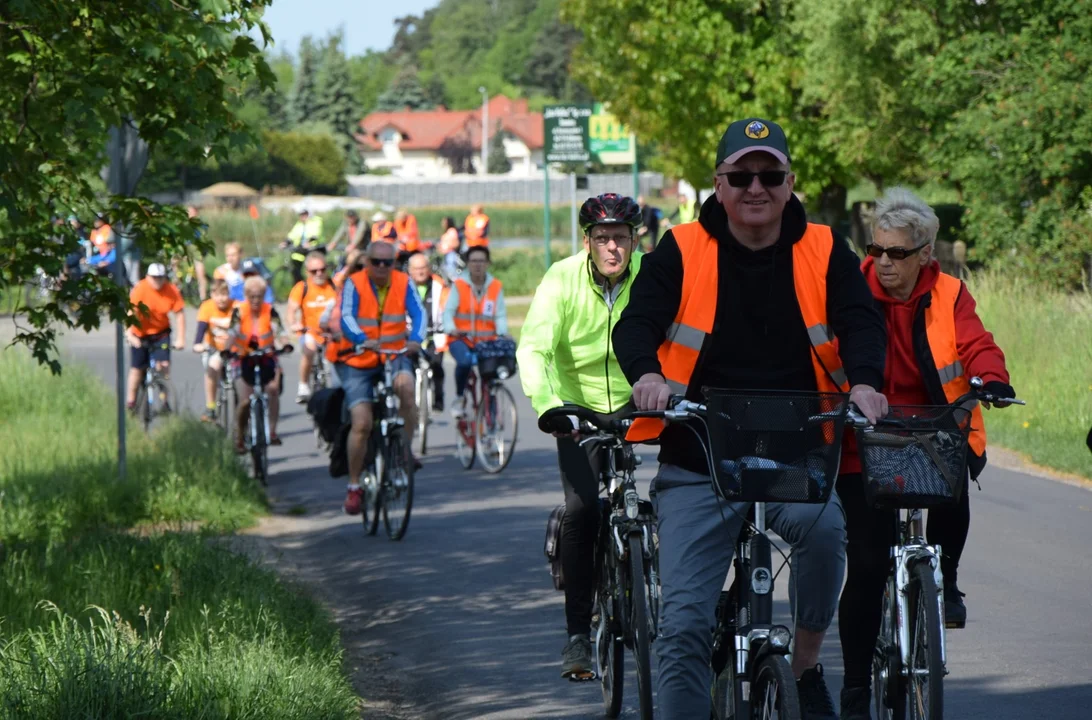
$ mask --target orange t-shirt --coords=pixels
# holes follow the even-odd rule
[[[139,307],[133,308],[137,321],[133,328],[135,335],[143,337],[170,331],[169,313],[183,311],[184,302],[178,289],[168,281],[158,292],[153,286],[148,278],[139,281],[131,290],[130,300],[134,307],[142,303],[147,307],[147,312],[142,312]]]
[[[209,326],[205,336],[205,343],[221,351],[229,348],[231,344],[230,331],[230,324],[234,303],[229,303],[227,310],[220,310],[215,301],[210,298],[202,303],[198,310],[197,323],[206,322]]]
[[[302,323],[307,331],[314,333],[319,330],[319,321],[329,302],[336,299],[337,290],[331,282],[321,286],[309,283],[305,297],[304,290],[306,281],[300,281],[292,290],[287,301],[302,306]]]

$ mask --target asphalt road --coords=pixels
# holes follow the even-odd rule
[[[359,520],[341,514],[345,482],[329,478],[324,457],[317,454],[305,411],[291,402],[298,358],[290,356],[281,433],[285,446],[272,449],[270,490],[274,516],[252,533],[279,569],[305,583],[327,603],[342,627],[348,662],[369,705],[364,717],[417,718],[592,718],[601,716],[598,683],[573,684],[558,678],[559,653],[565,641],[562,595],[553,590],[541,550],[547,512],[562,499],[551,439],[538,432],[531,409],[515,381],[509,381],[520,405],[521,430],[516,458],[500,477],[462,469],[452,455],[452,428],[446,416],[433,426],[433,450],[423,459],[409,532],[401,543],[363,535]],[[1077,720],[1092,717],[1092,495],[1084,488],[1018,472],[990,468],[982,478],[983,493],[973,489],[972,531],[960,575],[970,612],[968,628],[948,633],[947,717],[986,720],[1045,718]],[[112,332],[67,337],[66,351],[113,382]],[[175,386],[194,412],[200,408],[200,362],[188,352],[175,358]],[[835,699],[842,681],[836,626],[831,628],[823,659]],[[627,694],[625,717],[635,717],[632,688]],[[650,478],[655,458],[647,451],[643,478]],[[786,613],[785,582],[779,582],[780,612]]]

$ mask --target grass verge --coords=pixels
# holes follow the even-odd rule
[[[115,717],[184,718],[358,718],[358,702],[344,672],[337,630],[326,613],[300,588],[284,582],[252,560],[227,549],[217,533],[249,524],[265,509],[262,494],[236,464],[218,433],[191,420],[177,419],[152,437],[130,432],[129,481],[119,483],[112,460],[115,444],[112,399],[97,380],[74,362],[56,379],[18,351],[0,354],[0,412],[19,421],[0,424],[0,575],[0,713],[2,718]]]
[[[1024,454],[1037,464],[1092,479],[1092,459],[1084,442],[1092,421],[1092,299],[1087,293],[1066,294],[1035,286],[1027,280],[991,273],[975,275],[968,285],[977,303],[979,315],[1005,354],[1012,385],[1020,398],[1027,401],[1027,407],[1014,406],[985,412],[989,442]]]

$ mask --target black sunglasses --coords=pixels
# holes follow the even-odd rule
[[[773,170],[767,170],[758,172],[740,171],[732,171],[716,173],[717,176],[725,177],[730,187],[737,188],[748,188],[752,183],[754,178],[758,177],[760,183],[764,188],[777,187],[784,184],[788,173],[787,171]]]
[[[394,263],[394,259],[385,259],[369,258],[369,263],[376,267],[391,267]]]
[[[311,274],[317,274],[326,272],[327,268],[324,266],[319,268],[314,268],[307,270]]]
[[[927,246],[928,242],[924,244],[910,249],[895,247],[886,248],[873,244],[866,245],[866,253],[873,258],[880,258],[886,253],[891,260],[902,260],[917,253]]]

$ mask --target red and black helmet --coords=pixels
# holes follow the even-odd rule
[[[603,224],[624,224],[632,228],[638,227],[641,223],[641,210],[637,203],[629,197],[613,193],[607,193],[594,197],[588,198],[583,204],[579,213],[579,224],[586,235],[592,226]]]

